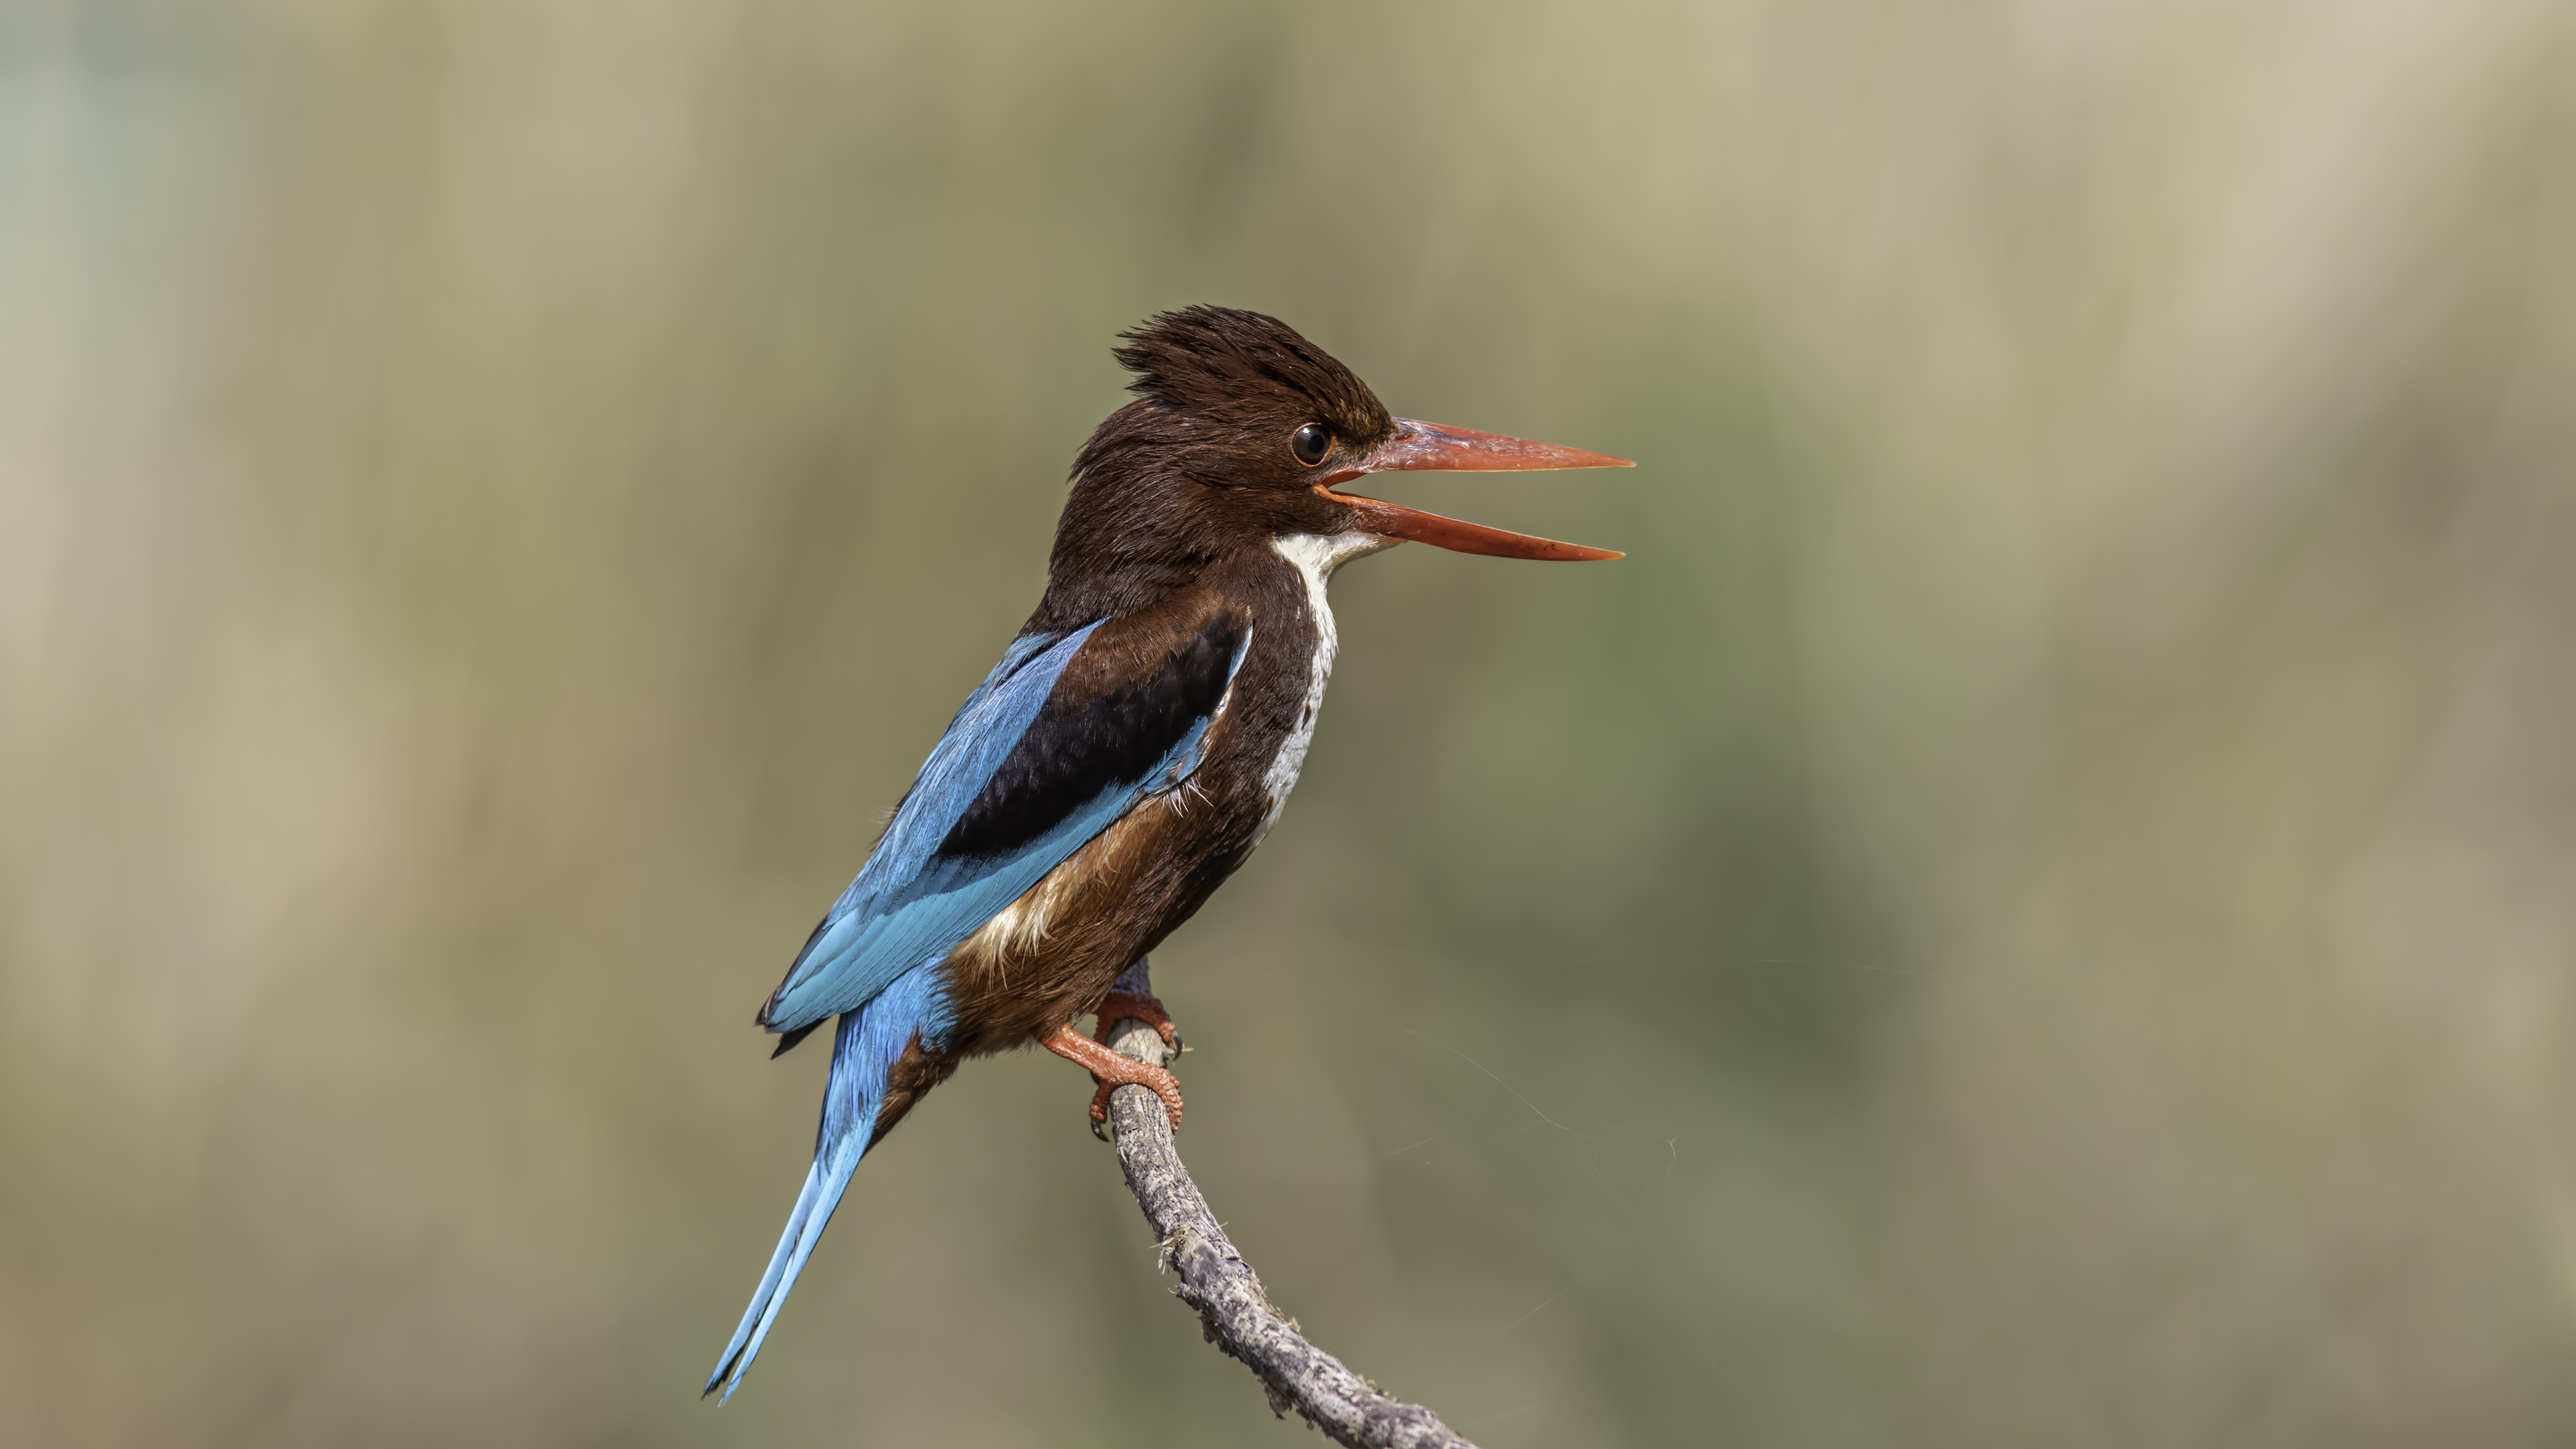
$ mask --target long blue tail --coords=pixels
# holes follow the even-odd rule
[[[715,1392],[721,1382],[725,1400],[739,1387],[870,1143],[891,1068],[917,1033],[927,1044],[941,1040],[950,1024],[949,1011],[931,964],[908,971],[858,1010],[840,1015],[813,1163],[777,1247],[739,1325],[701,1395]]]

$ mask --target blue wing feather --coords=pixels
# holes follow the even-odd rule
[[[939,847],[1030,729],[1074,656],[1101,625],[1096,623],[1060,636],[1039,634],[1022,637],[966,703],[933,751],[878,846],[800,954],[763,1015],[772,1030],[790,1032],[861,1006],[906,972],[941,958],[1155,788],[1166,788],[1193,769],[1214,711],[1198,715],[1155,765],[1135,780],[1115,782],[1065,813],[1035,838],[996,856],[942,855]],[[1234,644],[1224,677],[1229,685],[1249,643],[1248,627]]]
[[[945,1043],[957,1024],[936,965],[951,949],[1149,793],[1176,785],[1198,766],[1207,734],[1249,646],[1251,629],[1219,618],[1138,688],[1083,698],[1055,699],[1065,669],[1098,627],[1019,638],[954,718],[870,858],[806,945],[763,1017],[790,1041],[835,1012],[841,1015],[814,1159],[783,1235],[706,1391],[731,1395],[757,1355],[876,1132],[891,1069],[914,1042]]]
[[[1020,636],[962,706],[930,754],[879,845],[826,915],[824,930],[858,912],[873,892],[913,877],[966,806],[983,787],[1043,705],[1072,657],[1100,625],[1096,622],[1069,635],[1043,632]],[[797,964],[801,966],[815,943],[811,941]]]

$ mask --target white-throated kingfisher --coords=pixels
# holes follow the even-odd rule
[[[1142,1018],[1176,1041],[1159,1001],[1112,990],[1117,978],[1190,916],[1254,850],[1279,816],[1305,758],[1337,647],[1326,584],[1339,565],[1408,540],[1507,559],[1604,560],[1622,555],[1494,529],[1338,491],[1367,474],[1401,470],[1528,470],[1631,466],[1616,457],[1394,417],[1354,373],[1282,323],[1259,313],[1198,305],[1150,319],[1115,352],[1138,396],[1102,422],[1076,458],[1041,603],[938,742],[857,877],[824,917],[757,1018],[787,1050],[836,1017],[833,1055],[813,1161],[781,1240],[706,1390],[738,1387],[864,1153],[964,1059],[1039,1044],[1093,1073],[1095,1130],[1112,1087],[1135,1082],[1156,1091],[1177,1127],[1183,1104],[1171,1073],[1112,1052],[1071,1025],[1081,1015]]]

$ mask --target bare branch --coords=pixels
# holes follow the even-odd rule
[[[1354,1449],[1476,1449],[1424,1406],[1396,1400],[1303,1337],[1296,1324],[1270,1303],[1257,1278],[1229,1241],[1177,1154],[1166,1112],[1154,1094],[1142,1086],[1124,1086],[1115,1091],[1109,1105],[1112,1134],[1128,1184],[1161,1246],[1161,1266],[1179,1273],[1174,1295],[1199,1312],[1207,1339],[1251,1368],[1262,1383],[1276,1415],[1293,1410],[1334,1441]],[[1160,1066],[1167,1060],[1167,1050],[1152,1026],[1131,1017],[1114,1023],[1109,1045],[1127,1056]],[[1120,989],[1151,995],[1147,962],[1140,960],[1119,980]]]

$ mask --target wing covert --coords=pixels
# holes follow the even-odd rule
[[[1252,625],[1221,611],[1142,670],[1110,678],[1088,662],[1078,684],[1064,677],[1102,622],[1060,636],[1024,635],[959,712],[855,880],[823,920],[762,1013],[762,1024],[795,1038],[828,1016],[859,1007],[908,969],[941,957],[1149,793],[1186,778],[1248,644]]]

